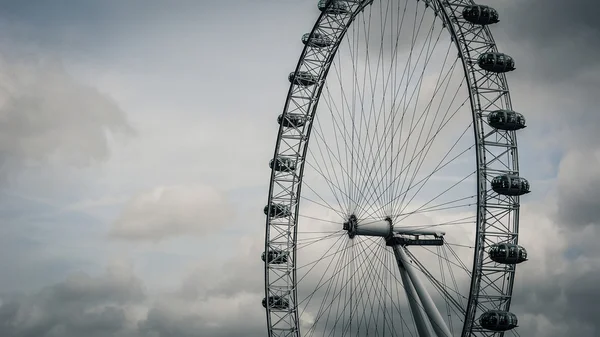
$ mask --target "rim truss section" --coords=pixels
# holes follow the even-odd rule
[[[291,251],[284,263],[265,263],[265,293],[270,298],[284,299],[285,306],[271,304],[277,301],[264,300],[267,311],[267,323],[269,327],[269,336],[276,337],[298,336],[299,317],[297,295],[294,287],[296,279],[296,229],[303,165],[313,117],[321,90],[331,63],[348,27],[356,15],[374,0],[344,1],[347,11],[322,11],[310,34],[304,40],[327,41],[327,43],[306,43],[295,71],[288,77],[291,84],[283,113],[279,119],[278,140],[273,159],[288,158],[287,167],[298,168],[293,170],[272,170],[268,204],[265,207],[267,218],[265,252],[276,251]],[[271,213],[267,210],[285,208],[287,212]],[[332,0],[327,5],[331,7]]]
[[[492,36],[489,26],[474,24],[462,16],[464,8],[475,5],[471,0],[459,0],[457,1],[431,1],[432,5],[440,7],[453,37],[457,40],[457,44],[469,86],[473,116],[478,160],[478,196],[479,206],[477,212],[478,219],[470,294],[462,336],[482,336],[503,335],[503,332],[494,332],[482,327],[478,317],[492,310],[509,311],[516,268],[515,264],[500,264],[490,259],[487,252],[499,244],[518,245],[520,195],[503,195],[494,191],[491,186],[492,180],[499,176],[519,176],[519,170],[516,131],[522,127],[501,127],[489,124],[495,120],[490,115],[494,116],[499,111],[513,111],[505,73],[481,65],[479,61],[483,55],[504,55],[508,63],[512,63],[512,58],[500,53]]]

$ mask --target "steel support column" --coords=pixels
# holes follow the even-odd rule
[[[411,282],[415,289],[426,313],[429,319],[433,329],[438,337],[453,337],[448,327],[420,279],[417,274],[415,269],[412,265],[409,258],[405,252],[403,247],[395,244],[393,247],[399,266],[402,265],[406,271],[409,277]]]

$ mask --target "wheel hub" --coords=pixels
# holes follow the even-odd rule
[[[348,232],[348,236],[352,239],[356,236],[357,232],[358,225],[358,221],[357,216],[353,214],[349,217],[348,221],[343,223],[343,230],[345,230]]]

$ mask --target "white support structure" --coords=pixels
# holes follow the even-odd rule
[[[392,247],[397,261],[401,276],[404,287],[415,322],[419,336],[420,337],[431,337],[431,334],[424,317],[424,313],[422,309],[422,306],[419,301],[417,296],[418,296],[407,272],[403,265],[399,252],[402,248],[397,245]]]
[[[394,225],[389,218],[382,220],[375,220],[371,221],[367,220],[363,220],[354,222],[350,221],[347,224],[347,229],[352,235],[385,237],[390,237],[395,234],[416,236],[423,235],[433,236],[437,238],[443,237],[445,233],[434,228],[430,229],[427,229],[427,225],[422,226],[425,228],[408,228]]]
[[[408,275],[412,284],[414,286],[419,298],[435,332],[438,337],[453,337],[449,329],[420,279],[417,274],[415,269],[412,265],[409,258],[405,252],[403,247],[396,245],[394,247],[394,251],[398,260],[398,265],[402,264]],[[401,271],[402,274],[402,267],[400,267]]]

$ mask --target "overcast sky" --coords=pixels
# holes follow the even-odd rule
[[[276,117],[281,111],[288,88],[287,75],[295,66],[302,47],[299,38],[311,28],[318,15],[316,0],[143,1],[1,0],[0,5],[0,336],[132,336],[265,336],[260,253],[263,245],[264,215],[262,211],[268,193],[268,161],[272,155],[277,130]],[[600,336],[600,244],[600,132],[600,21],[596,20],[600,7],[595,0],[503,0],[494,2],[502,21],[492,27],[499,49],[515,57],[517,70],[508,75],[514,107],[526,116],[529,127],[519,134],[521,174],[532,182],[533,193],[522,199],[520,242],[529,250],[531,260],[518,268],[512,310],[520,316],[520,336],[539,337]]]

